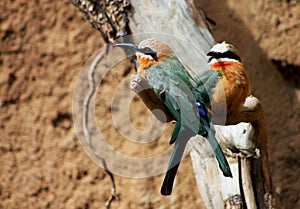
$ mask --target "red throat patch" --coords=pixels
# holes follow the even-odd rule
[[[212,67],[221,67],[234,64],[238,62],[232,61],[223,61],[221,62],[216,62],[211,64]]]

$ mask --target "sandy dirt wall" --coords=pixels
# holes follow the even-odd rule
[[[100,33],[92,29],[79,12],[68,0],[58,1],[18,1],[0,1],[0,152],[0,208],[105,208],[104,203],[110,193],[110,180],[103,170],[91,161],[84,152],[77,139],[72,122],[72,99],[75,83],[84,63],[98,48],[104,44]],[[213,28],[213,33],[217,41],[226,40],[237,46],[247,67],[253,87],[251,92],[262,101],[264,106],[270,139],[269,148],[272,173],[276,189],[285,208],[300,208],[299,185],[300,163],[299,104],[300,96],[299,89],[293,80],[287,80],[269,60],[273,59],[283,61],[299,68],[299,18],[300,5],[294,1],[238,1],[233,0],[221,1],[213,0],[199,2],[195,1],[198,7],[203,7],[208,16],[218,23]],[[186,158],[181,165],[176,180],[174,194],[170,197],[161,197],[159,191],[163,175],[144,179],[133,179],[116,176],[117,192],[120,198],[112,204],[112,208],[203,208],[203,203],[196,188],[190,159]],[[103,103],[99,104],[103,110],[101,116],[107,121],[110,117],[110,105],[104,97],[113,94],[111,86],[116,85],[117,80],[129,75],[125,66],[107,76],[103,89]],[[139,100],[134,100],[133,123],[139,128],[145,127],[145,121],[140,119],[144,113],[147,118],[149,113]],[[117,138],[110,141],[114,146],[126,150],[124,139],[118,135],[108,122],[105,134]],[[153,144],[148,154],[152,154],[160,146],[167,146],[167,141]],[[138,153],[138,147],[132,146],[129,154]]]

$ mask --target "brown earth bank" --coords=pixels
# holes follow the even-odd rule
[[[68,0],[58,1],[33,1],[18,0],[14,1],[1,1],[0,26],[0,158],[1,165],[0,178],[0,208],[105,208],[104,204],[110,194],[110,177],[85,154],[76,136],[72,119],[72,98],[75,85],[84,63],[104,42],[100,34],[89,26],[81,14]],[[217,25],[212,27],[212,33],[217,41],[225,40],[232,43],[238,48],[248,70],[252,85],[252,93],[262,101],[265,110],[269,139],[269,147],[270,167],[274,185],[284,208],[300,208],[300,107],[299,75],[300,59],[300,3],[296,1],[241,1],[233,0],[219,1],[215,0],[199,1],[194,0],[195,6],[203,9],[209,17],[216,21]],[[186,157],[180,167],[172,196],[163,198],[159,193],[162,175],[147,178],[135,179],[116,176],[118,199],[112,203],[112,208],[204,208],[203,202],[197,189],[190,160]],[[140,147],[130,144],[116,132],[111,121],[109,97],[114,94],[114,86],[118,85],[118,81],[131,73],[126,66],[121,66],[123,70],[113,71],[106,77],[99,94],[101,98],[97,117],[102,119],[105,134],[114,148],[119,148],[132,156],[140,154]],[[136,128],[141,129],[150,126],[147,120],[149,113],[139,99],[133,99],[131,114],[132,122]],[[159,140],[149,145],[149,149],[143,149],[143,154],[147,156],[160,151],[161,147],[168,147],[168,140]],[[166,138],[170,131],[169,125],[162,137]]]

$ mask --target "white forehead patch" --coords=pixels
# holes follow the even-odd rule
[[[210,51],[213,52],[218,52],[222,53],[226,52],[230,50],[230,46],[224,41],[221,43],[215,44],[211,49]]]

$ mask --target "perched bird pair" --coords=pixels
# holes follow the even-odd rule
[[[211,119],[213,114],[210,109],[212,105],[218,105],[224,94],[226,98],[227,113],[231,113],[238,110],[249,94],[250,87],[248,77],[235,48],[231,45],[224,42],[219,44],[214,45],[208,53],[210,70],[206,71],[203,75],[192,77],[181,63],[172,50],[167,44],[155,39],[146,39],[137,46],[131,43],[115,44],[118,47],[122,47],[133,50],[136,54],[137,59],[139,63],[138,74],[145,79],[153,89],[157,96],[165,106],[169,113],[173,116],[176,121],[172,135],[170,140],[170,144],[175,143],[174,149],[171,156],[161,189],[161,195],[170,195],[172,191],[174,179],[176,174],[186,145],[189,139],[196,135],[200,135],[208,139],[208,141],[215,155],[223,175],[227,177],[233,177],[227,161],[215,137],[215,131]]]

